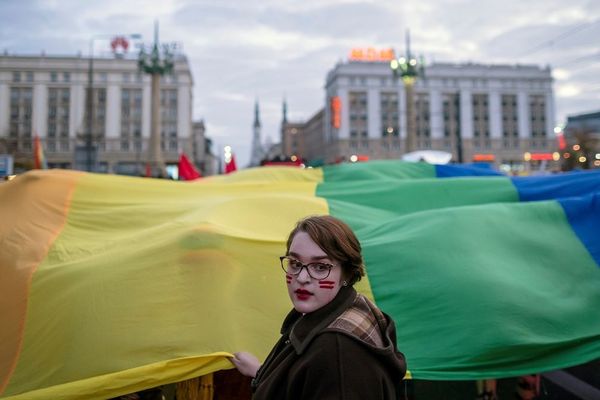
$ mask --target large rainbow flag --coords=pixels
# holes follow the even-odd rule
[[[235,351],[248,350],[264,358],[277,338],[282,319],[291,307],[277,256],[284,254],[286,236],[298,219],[311,214],[333,214],[352,225],[363,245],[368,274],[357,287],[396,319],[399,343],[414,379],[470,379],[513,376],[562,368],[600,358],[600,172],[513,179],[477,168],[380,161],[302,170],[288,167],[257,168],[189,183],[55,170],[29,172],[0,186],[0,399],[103,399],[232,367],[226,357]]]

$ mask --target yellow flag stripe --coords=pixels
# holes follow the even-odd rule
[[[157,362],[152,364],[126,370],[115,373],[102,375],[37,390],[33,390],[26,393],[8,397],[4,400],[44,400],[51,399],[76,400],[84,398],[88,400],[102,400],[123,394],[131,393],[151,387],[155,387],[163,384],[181,381],[224,369],[231,369],[232,365],[227,358],[233,355],[223,351],[203,356],[182,358]]]

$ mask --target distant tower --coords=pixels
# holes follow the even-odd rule
[[[252,150],[250,160],[250,166],[259,166],[263,157],[263,151],[261,141],[261,128],[259,112],[259,107],[258,100],[256,100],[255,105],[255,117],[253,127],[253,133]]]
[[[283,114],[280,130],[280,142],[282,146],[282,154],[285,153],[286,145],[286,139],[287,117],[287,103],[285,97],[283,98],[282,109],[282,116]]]

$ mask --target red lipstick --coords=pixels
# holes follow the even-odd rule
[[[297,289],[295,292],[298,299],[302,301],[307,300],[308,300],[312,293],[306,290],[301,289]]]

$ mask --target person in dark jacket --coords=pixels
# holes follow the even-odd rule
[[[284,320],[280,338],[262,366],[255,356],[246,352],[235,353],[231,361],[242,374],[252,377],[253,399],[259,400],[270,399],[362,399],[400,399],[402,382],[406,369],[405,357],[397,350],[395,322],[380,310],[366,297],[356,292],[353,286],[365,274],[360,244],[353,232],[345,223],[331,216],[313,216],[301,220],[289,235],[286,255],[280,258],[285,275],[289,295],[294,307]]]

